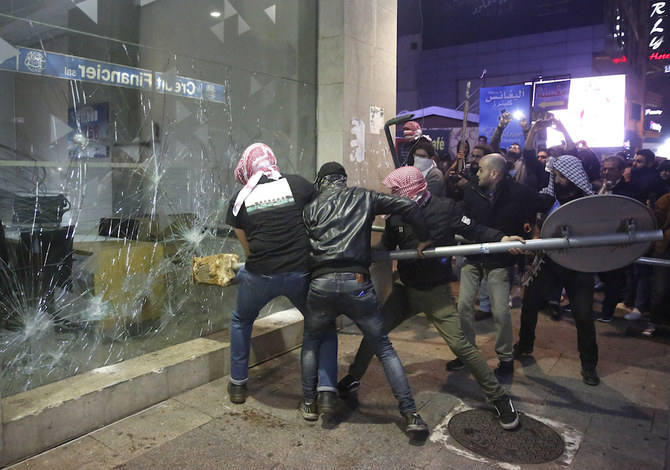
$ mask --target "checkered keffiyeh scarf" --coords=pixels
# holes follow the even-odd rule
[[[409,121],[404,124],[403,133],[405,140],[410,141],[418,140],[422,135],[422,130],[420,125],[415,121]]]
[[[233,207],[233,215],[237,216],[242,205],[246,199],[256,187],[261,177],[265,175],[272,180],[277,180],[281,178],[280,171],[276,164],[276,158],[272,150],[267,145],[260,143],[255,143],[246,148],[234,172],[235,177],[238,182],[244,186],[239,192]]]
[[[542,189],[541,193],[555,196],[555,191],[554,187],[555,181],[555,177],[552,170],[555,169],[563,175],[587,195],[594,195],[593,190],[580,160],[574,156],[568,155],[563,155],[554,161],[549,163],[548,167],[550,174],[549,184],[546,188]]]
[[[427,190],[427,184],[425,178],[422,173],[418,168],[411,166],[405,166],[397,169],[392,172],[383,180],[382,184],[391,190],[392,194],[402,196],[413,200],[418,203],[425,199],[429,193]]]

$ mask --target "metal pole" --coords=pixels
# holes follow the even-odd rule
[[[436,257],[464,255],[476,255],[507,252],[511,248],[519,248],[527,251],[560,250],[595,246],[624,245],[656,241],[664,238],[661,230],[647,232],[623,233],[565,238],[553,238],[528,240],[524,243],[518,242],[499,242],[440,247],[422,251],[425,257]],[[416,250],[397,250],[389,252],[373,252],[373,259],[390,259],[403,260],[420,258]]]
[[[644,264],[648,265],[665,267],[670,268],[670,259],[653,258],[647,257],[641,257],[634,262],[640,264]]]

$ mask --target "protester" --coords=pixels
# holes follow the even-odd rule
[[[303,208],[315,193],[313,186],[305,179],[297,175],[281,175],[273,151],[266,144],[254,143],[245,150],[235,170],[235,179],[244,187],[233,196],[229,204],[226,221],[234,230],[244,250],[246,257],[245,265],[237,274],[238,287],[236,305],[232,318],[230,333],[231,375],[228,391],[231,402],[238,404],[246,401],[251,336],[253,324],[261,309],[272,299],[284,295],[306,317],[308,310],[306,298],[310,280],[308,265],[309,240],[302,220]],[[331,322],[326,328],[319,350],[319,391],[335,393],[337,378],[337,339],[335,325]]]
[[[394,282],[392,292],[384,304],[384,328],[390,332],[407,319],[423,311],[454,353],[466,366],[499,414],[501,426],[505,429],[514,429],[518,424],[518,416],[511,401],[474,345],[467,341],[461,329],[458,313],[449,283],[451,276],[451,265],[443,259],[398,260],[399,282]],[[386,177],[383,183],[393,194],[408,198],[416,203],[427,221],[431,239],[439,246],[455,245],[454,234],[460,234],[473,241],[523,241],[523,238],[515,236],[509,237],[498,231],[478,224],[465,217],[453,200],[434,197],[426,189],[427,185],[423,175],[413,167],[398,168]],[[386,226],[382,236],[381,247],[387,250],[414,249],[419,245],[419,240],[410,226],[400,216],[394,215],[386,219]],[[350,365],[348,374],[337,384],[341,395],[348,395],[358,389],[360,381],[373,356],[373,348],[364,338],[357,352],[354,362]]]
[[[406,433],[425,433],[429,428],[418,413],[402,364],[383,327],[383,317],[369,273],[371,258],[370,240],[372,224],[377,214],[398,214],[411,225],[419,241],[416,248],[419,253],[430,243],[430,235],[419,207],[410,199],[380,194],[374,191],[355,187],[348,188],[346,170],[335,161],[322,165],[315,182],[319,195],[305,207],[303,216],[310,240],[310,262],[312,277],[308,297],[311,312],[306,317],[301,358],[302,370],[303,400],[300,407],[305,420],[318,420],[317,381],[318,352],[324,335],[337,316],[344,314],[355,322],[381,362],[406,424]]]
[[[577,342],[582,368],[581,373],[585,384],[595,386],[601,383],[597,373],[598,352],[592,308],[594,287],[594,278],[593,274],[573,270],[559,265],[548,257],[544,257],[535,278],[531,280],[524,293],[518,342],[513,347],[515,357],[532,354],[535,340],[535,332],[539,309],[555,289],[556,285],[563,285],[570,301],[571,309],[577,331]],[[588,178],[579,160],[575,156],[563,155],[553,162],[549,185],[541,192],[554,196],[560,205],[579,198],[593,194]]]
[[[519,237],[528,236],[530,232],[524,229],[534,222],[536,212],[546,212],[554,202],[553,198],[547,195],[540,195],[529,187],[513,180],[506,172],[506,162],[503,156],[494,152],[481,159],[478,175],[478,184],[468,185],[465,190],[463,204],[464,214],[475,222]],[[475,301],[480,281],[486,280],[496,332],[495,350],[500,360],[495,373],[506,375],[513,373],[513,358],[512,349],[513,337],[512,324],[508,301],[510,294],[510,275],[516,262],[516,257],[509,254],[467,255],[460,276],[460,287],[458,308],[464,333],[469,342],[475,346],[475,332],[474,315]],[[450,370],[456,370],[464,366],[458,358],[446,366]]]

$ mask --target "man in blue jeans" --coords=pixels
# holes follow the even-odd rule
[[[301,359],[302,367],[303,401],[300,408],[305,420],[317,420],[320,412],[317,401],[317,369],[320,365],[319,350],[329,327],[339,314],[345,314],[355,322],[381,362],[406,424],[406,433],[428,433],[428,427],[418,413],[402,364],[383,327],[383,317],[370,277],[371,251],[370,240],[372,223],[377,214],[399,214],[412,226],[420,242],[417,247],[419,254],[430,242],[427,227],[418,207],[413,201],[357,187],[347,187],[346,170],[337,162],[328,162],[319,169],[316,184],[319,195],[304,208],[304,221],[310,237],[310,266],[312,277],[308,297],[310,312],[306,316]]]
[[[251,337],[253,324],[260,311],[270,300],[283,295],[306,317],[308,310],[306,299],[310,278],[308,267],[309,240],[302,219],[302,210],[315,194],[312,184],[298,175],[281,175],[272,150],[264,144],[256,143],[246,148],[235,170],[235,179],[244,186],[230,201],[226,222],[231,225],[244,249],[246,257],[245,267],[237,273],[238,288],[236,304],[231,323],[231,379],[227,390],[232,403],[242,403],[246,400]],[[325,328],[324,338],[319,349],[319,391],[326,392],[322,406],[324,412],[334,411],[336,397],[337,367],[337,339],[335,325],[332,323]]]

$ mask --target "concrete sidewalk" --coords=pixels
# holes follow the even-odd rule
[[[659,469],[664,468],[668,429],[668,413],[670,365],[670,341],[666,338],[644,339],[624,336],[623,332],[628,323],[619,314],[612,324],[597,324],[602,385],[593,388],[582,383],[576,344],[576,331],[569,315],[556,323],[541,313],[534,355],[515,362],[515,376],[506,384],[520,411],[542,420],[565,438],[566,450],[557,460],[543,464],[517,466],[481,457],[463,447],[450,436],[446,426],[452,414],[470,408],[488,408],[483,395],[466,371],[446,373],[444,363],[455,357],[423,315],[411,319],[390,336],[405,366],[421,414],[428,423],[432,433],[425,442],[410,441],[403,432],[403,422],[379,364],[375,359],[362,383],[358,402],[342,402],[341,411],[327,421],[305,422],[297,408],[301,397],[299,350],[295,350],[250,369],[250,397],[243,406],[229,403],[225,389],[228,377],[203,385],[105,428],[10,467],[18,469],[191,469],[237,468],[260,469],[383,468],[387,469],[438,468],[488,469],[493,468]],[[340,377],[344,375],[362,336],[352,325],[340,333]],[[493,352],[493,322],[489,319],[478,323],[478,344],[492,368],[498,363]],[[519,310],[512,310],[517,332]]]

